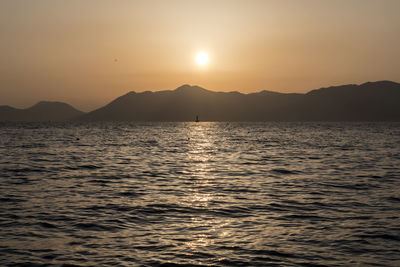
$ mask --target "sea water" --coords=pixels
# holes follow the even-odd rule
[[[400,123],[228,123],[224,122],[174,123],[41,123],[21,124],[3,123],[0,127],[0,265],[67,266],[193,266],[400,266]]]

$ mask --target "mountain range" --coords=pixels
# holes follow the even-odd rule
[[[17,109],[7,106],[0,106],[0,121],[63,121],[67,120],[90,121],[194,121],[197,115],[201,121],[400,121],[400,83],[388,81],[379,81],[377,82],[369,82],[359,85],[345,85],[316,89],[304,94],[294,93],[281,93],[269,91],[263,91],[256,93],[245,94],[237,92],[214,92],[197,86],[183,85],[174,90],[169,90],[153,92],[149,91],[138,93],[132,91],[117,98],[105,106],[87,113],[82,112],[65,103],[55,102],[41,102],[27,109]]]
[[[57,102],[41,101],[31,107],[24,109],[19,109],[8,106],[0,106],[0,121],[11,121],[32,122],[55,121],[65,121],[77,118],[81,116],[85,113],[76,109],[70,105],[62,102]]]

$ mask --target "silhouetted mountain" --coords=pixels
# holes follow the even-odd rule
[[[399,103],[400,97],[400,84],[388,81],[380,81],[378,82],[369,82],[359,85],[348,85],[325,88],[314,90],[306,94],[306,100],[301,108],[309,119],[314,120],[335,120],[358,121],[400,121],[400,107]]]
[[[28,109],[18,109],[8,106],[0,106],[0,121],[63,121],[75,119],[87,121],[194,121],[198,114],[200,121],[400,121],[400,84],[388,81],[381,81],[377,82],[370,82],[359,85],[350,85],[336,86],[314,90],[304,94],[287,94],[269,91],[263,91],[256,93],[244,94],[237,92],[213,92],[197,86],[184,85],[174,90],[152,92],[148,91],[140,93],[130,92],[120,97],[103,107],[88,113],[82,112],[65,103],[57,102],[40,102]]]
[[[197,86],[184,85],[174,90],[151,92],[147,91],[140,93],[130,92],[120,97],[103,107],[81,116],[80,120],[96,121],[100,120],[109,121],[193,121],[198,114],[200,120],[205,121],[400,121],[400,106],[398,102],[400,98],[400,84],[388,81],[370,82],[359,85],[346,85],[317,89],[305,94],[287,94],[268,91],[262,91],[258,93],[244,94],[237,92],[213,92]]]
[[[52,102],[42,101],[29,108],[25,109],[18,109],[8,106],[0,106],[0,121],[23,121],[27,122],[54,121],[63,121],[70,120],[76,118],[80,116],[84,113],[65,103],[59,102]]]

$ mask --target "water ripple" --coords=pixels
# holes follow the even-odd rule
[[[355,266],[400,266],[400,242],[400,123],[146,123],[125,123],[1,124],[0,132],[0,265],[5,266]]]

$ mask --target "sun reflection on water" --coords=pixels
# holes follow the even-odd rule
[[[220,220],[215,220],[212,215],[213,203],[216,197],[213,190],[214,184],[212,170],[213,168],[210,163],[213,157],[212,153],[214,148],[213,143],[212,136],[208,133],[209,123],[197,123],[195,124],[188,124],[188,134],[190,141],[190,148],[187,154],[192,181],[190,189],[182,200],[182,205],[187,205],[199,211],[195,215],[191,216],[190,221],[187,222],[190,236],[189,241],[184,245],[193,250],[197,250],[203,247],[207,247],[213,244],[217,230],[223,222]]]

